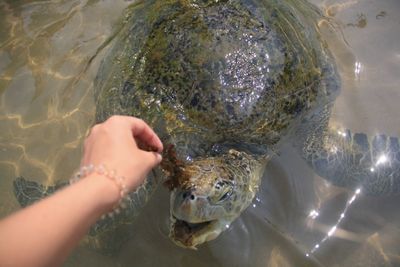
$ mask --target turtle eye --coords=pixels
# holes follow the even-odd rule
[[[228,181],[222,180],[224,181],[219,181],[215,184],[214,189],[215,187],[215,192],[214,197],[211,198],[215,201],[213,202],[222,202],[228,199],[232,194],[233,193],[232,184]]]
[[[227,200],[232,194],[232,190],[233,192],[232,188],[230,188],[220,197],[219,202],[221,202]]]

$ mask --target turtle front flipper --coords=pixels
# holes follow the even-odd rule
[[[314,113],[313,116],[307,117],[303,120],[300,130],[296,134],[296,145],[301,151],[302,156],[315,171],[319,175],[336,185],[353,189],[360,188],[365,194],[377,196],[400,194],[400,150],[399,139],[396,137],[389,137],[385,135],[377,135],[370,137],[363,133],[352,133],[348,130],[339,130],[328,127],[328,116],[331,108],[327,107],[323,111]]]
[[[13,185],[14,189],[14,193],[19,203],[23,207],[25,207],[52,194],[56,191],[69,184],[65,182],[58,184],[54,186],[45,186],[38,183],[34,181],[29,181],[22,177],[19,177],[14,180]]]

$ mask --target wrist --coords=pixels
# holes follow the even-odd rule
[[[119,203],[121,199],[120,190],[116,183],[107,177],[102,174],[95,173],[91,173],[81,181],[87,180],[89,186],[93,188],[95,200],[98,204],[98,207],[101,212],[100,216],[101,215],[105,214],[112,211]]]
[[[79,184],[85,184],[91,188],[84,189],[84,190],[92,193],[92,199],[95,201],[96,211],[100,210],[101,212],[102,219],[107,215],[111,217],[120,212],[126,205],[125,201],[129,198],[127,194],[128,192],[125,182],[125,177],[121,176],[117,176],[116,171],[107,169],[107,167],[101,164],[97,166],[90,164],[82,167],[71,179],[69,184],[73,184],[79,181]],[[86,180],[86,184],[82,182]]]

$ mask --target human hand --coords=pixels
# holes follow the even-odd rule
[[[105,165],[108,170],[115,170],[117,175],[125,177],[126,185],[129,191],[136,189],[143,181],[149,171],[162,161],[161,153],[163,149],[163,145],[158,137],[150,127],[142,120],[137,118],[126,116],[113,116],[104,122],[96,125],[92,128],[84,144],[84,151],[81,166],[92,164],[96,166],[101,164]],[[140,149],[146,147],[153,151],[147,151]]]

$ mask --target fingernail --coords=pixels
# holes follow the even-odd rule
[[[162,160],[162,155],[158,153],[156,153],[156,157],[159,164]]]

